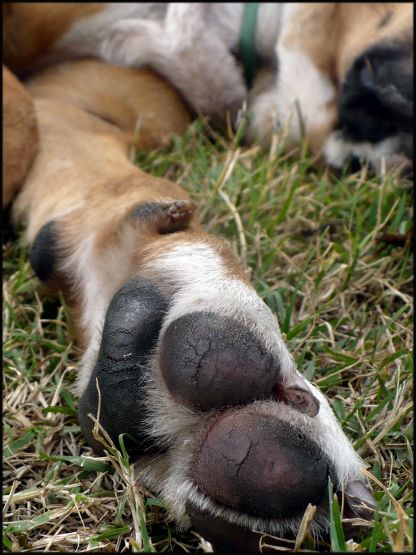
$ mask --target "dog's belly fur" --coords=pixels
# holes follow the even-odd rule
[[[312,530],[327,529],[326,485],[328,476],[350,503],[361,516],[368,517],[373,503],[362,474],[363,465],[336,420],[325,397],[298,373],[272,313],[257,295],[227,245],[203,232],[193,218],[195,207],[187,194],[175,183],[147,175],[129,161],[130,147],[144,149],[166,144],[173,133],[183,133],[192,118],[178,93],[151,71],[111,66],[95,59],[52,65],[25,81],[32,96],[38,122],[39,150],[13,206],[14,221],[25,221],[32,266],[47,286],[63,288],[71,308],[83,354],[78,385],[80,426],[88,442],[98,453],[102,450],[89,415],[97,416],[99,394],[101,399],[100,421],[117,445],[119,433],[128,433],[135,441],[128,446],[132,456],[137,457],[137,471],[145,484],[163,497],[171,517],[183,528],[193,524],[214,541],[237,545],[241,534],[257,548],[250,529],[282,534],[294,533],[309,501],[319,506]],[[263,464],[271,468],[278,459],[275,471],[265,479],[257,470]],[[140,116],[142,125],[138,143],[134,144],[136,122]],[[20,134],[24,145],[24,127]]]

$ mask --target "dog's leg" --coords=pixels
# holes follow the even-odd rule
[[[284,4],[282,22],[282,31],[276,47],[276,53],[278,69],[275,82],[266,90],[257,96],[255,88],[251,96],[250,109],[252,115],[249,132],[249,140],[259,140],[265,144],[269,143],[273,129],[282,131],[286,130],[289,140],[298,143],[301,138],[305,137],[313,150],[319,152],[325,139],[336,124],[337,116],[337,92],[331,73],[331,66],[334,53],[333,47],[336,33],[334,12],[336,8],[334,4],[323,5],[291,4]]]
[[[27,220],[26,239],[32,247],[31,262],[42,279],[47,281],[57,274],[81,285],[80,296],[87,307],[85,314],[102,312],[100,299],[108,299],[129,276],[128,255],[117,241],[118,223],[138,204],[150,198],[155,201],[189,201],[185,192],[174,184],[162,179],[150,178],[128,161],[132,147],[151,148],[165,143],[173,133],[183,132],[191,120],[177,94],[161,80],[147,70],[137,71],[109,66],[103,63],[85,61],[50,68],[26,84],[34,99],[41,138],[40,151],[27,177],[24,188],[13,205],[14,220]],[[166,215],[173,229],[182,215],[183,207],[175,205]],[[95,322],[86,321],[81,341],[91,343],[90,329],[95,330]],[[108,246],[111,252],[108,259],[101,259],[98,253]],[[106,204],[113,197],[114,204]]]
[[[97,452],[102,450],[91,417],[97,417],[117,445],[120,433],[128,433],[130,453],[138,458],[137,470],[146,485],[163,496],[171,515],[181,527],[193,524],[214,541],[237,545],[242,534],[256,550],[256,535],[249,536],[252,529],[277,533],[294,533],[309,502],[319,506],[314,531],[327,527],[327,481],[329,477],[357,513],[367,517],[372,503],[361,472],[363,465],[337,422],[324,396],[298,373],[280,332],[277,320],[253,289],[226,244],[202,232],[192,218],[194,207],[185,192],[174,183],[144,174],[127,159],[132,135],[114,123],[125,111],[131,85],[136,93],[129,130],[142,112],[138,99],[143,88],[151,98],[164,83],[148,74],[103,65],[98,62],[80,62],[49,70],[29,84],[37,109],[41,142],[40,153],[15,204],[15,218],[26,218],[32,265],[42,280],[59,279],[72,306],[84,352],[79,379],[79,419],[84,436]],[[181,131],[188,117],[173,90],[164,90],[164,130]],[[162,111],[160,97],[155,100]]]
[[[246,93],[241,72],[236,61],[230,52],[230,44],[222,37],[211,23],[209,15],[210,5],[197,3],[187,4],[170,3],[168,7],[165,20],[161,23],[142,19],[126,19],[116,22],[109,28],[101,44],[100,55],[109,62],[131,67],[150,66],[168,79],[184,96],[195,111],[211,117],[218,122],[224,122],[228,111],[233,118],[242,104]]]

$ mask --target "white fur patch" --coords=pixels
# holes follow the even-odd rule
[[[303,52],[299,50],[291,50],[278,44],[276,51],[279,68],[275,86],[257,97],[250,108],[252,112],[252,117],[250,135],[261,138],[265,130],[270,130],[271,126],[279,130],[286,129],[291,139],[299,141],[305,133],[306,138],[310,132],[325,129],[331,124],[334,114],[333,104],[336,96],[336,91],[335,87],[328,77],[317,69],[312,60]]]
[[[161,21],[165,16],[167,4],[161,3],[135,3],[110,3],[101,11],[74,23],[70,28],[60,39],[54,47],[54,51],[62,53],[68,52],[72,56],[97,56],[103,39],[107,36],[109,28],[116,22],[124,19],[135,18],[143,18],[152,21]]]
[[[103,326],[107,309],[114,294],[129,279],[131,259],[133,252],[131,241],[131,235],[125,234],[115,246],[107,248],[103,253],[98,254],[95,243],[96,239],[94,234],[86,237],[69,257],[65,259],[60,269],[72,280],[74,288],[78,291],[81,302],[81,325],[86,334],[87,348],[84,353],[81,360],[77,386],[77,391],[80,396],[87,385],[96,361],[100,345]]]
[[[158,22],[136,17],[117,20],[108,27],[106,36],[102,38],[98,54],[109,62],[131,67],[149,66],[156,70],[180,90],[196,111],[206,115],[224,118],[227,111],[234,112],[241,106],[246,93],[240,69],[230,51],[234,38],[238,37],[237,20],[230,20],[230,27],[235,29],[234,33],[220,36],[218,25],[213,24],[212,14],[215,4],[188,3],[190,4],[169,3],[165,18]]]
[[[387,170],[407,163],[407,159],[403,155],[397,154],[398,146],[398,138],[394,137],[388,138],[376,143],[365,142],[361,143],[354,143],[344,138],[341,131],[339,130],[332,132],[326,141],[323,152],[326,162],[330,165],[337,168],[342,168],[352,157],[356,157],[363,163],[369,163],[372,168],[376,171],[378,175],[383,175]]]
[[[335,116],[335,110],[336,88],[330,79],[321,71],[317,67],[300,44],[295,48],[285,46],[286,37],[291,34],[291,21],[302,8],[302,4],[296,3],[284,3],[280,14],[281,22],[280,35],[275,46],[275,52],[278,68],[275,85],[255,98],[250,108],[252,116],[249,132],[249,138],[257,138],[264,143],[270,140],[270,135],[273,129],[278,132],[284,130],[292,140],[298,141],[310,132],[319,133],[331,126]]]
[[[189,500],[201,509],[207,510],[215,516],[219,516],[228,521],[250,529],[260,530],[273,534],[282,534],[289,531],[296,532],[300,523],[300,518],[274,519],[256,518],[219,504],[204,495],[192,481],[189,475],[189,470],[201,430],[206,427],[207,413],[188,413],[182,424],[188,423],[178,433],[172,447],[167,454],[160,457],[156,460],[146,461],[137,465],[137,469],[141,478],[150,489],[159,493],[165,500],[171,514],[180,527],[186,528],[190,524],[185,509],[186,502]],[[317,417],[312,418],[302,415],[290,407],[273,401],[259,401],[252,403],[250,410],[269,417],[286,421],[306,435],[320,446],[334,466],[338,479],[338,490],[346,486],[349,481],[364,479],[362,471],[363,464],[339,426],[326,400],[319,392],[319,397],[325,408]],[[314,535],[319,535],[321,531],[327,529],[328,523],[324,501],[318,512],[311,529]],[[167,409],[164,402],[163,410]]]

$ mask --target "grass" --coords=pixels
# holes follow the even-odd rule
[[[179,181],[192,195],[200,209],[199,216],[208,232],[227,238],[242,263],[248,266],[257,291],[277,316],[300,370],[326,393],[347,435],[365,460],[379,508],[371,526],[358,528],[353,540],[347,540],[340,504],[331,498],[331,533],[328,543],[313,544],[308,533],[307,517],[296,544],[288,544],[286,550],[309,549],[315,551],[412,552],[413,443],[412,408],[412,256],[410,243],[398,246],[379,239],[386,234],[397,238],[406,235],[412,224],[412,184],[388,173],[381,178],[370,177],[364,168],[359,174],[335,176],[317,166],[304,149],[300,154],[286,154],[276,137],[270,152],[239,146],[237,137],[210,139],[202,122],[195,122],[184,137],[176,138],[169,152],[138,153],[137,161],[145,171]],[[5,551],[110,551],[209,552],[210,545],[194,532],[180,533],[167,521],[162,501],[136,483],[127,455],[110,448],[108,457],[96,458],[82,440],[76,417],[76,400],[72,392],[79,353],[72,337],[66,304],[41,297],[22,242],[6,237],[3,247],[4,290],[3,343],[4,370],[3,547]]]

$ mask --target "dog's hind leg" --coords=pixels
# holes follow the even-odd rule
[[[31,259],[35,269],[48,281],[58,275],[71,283],[71,299],[82,300],[86,309],[82,328],[95,327],[85,314],[98,314],[105,299],[111,296],[129,275],[129,249],[117,235],[119,222],[139,204],[148,200],[164,202],[189,200],[186,193],[172,182],[147,176],[129,161],[131,147],[152,148],[166,143],[173,133],[183,133],[190,120],[188,114],[177,94],[157,76],[146,70],[134,70],[112,67],[100,62],[86,61],[66,64],[46,70],[26,84],[34,99],[39,126],[40,138],[39,153],[26,180],[24,188],[13,205],[14,220],[26,221],[26,238],[32,249]],[[100,255],[108,247],[111,252],[106,260],[101,260]],[[175,219],[180,208],[164,217]],[[151,217],[157,228],[157,214]],[[86,331],[85,342],[91,341]]]

